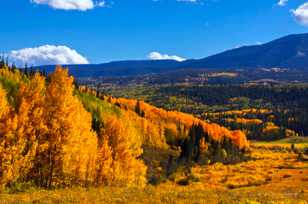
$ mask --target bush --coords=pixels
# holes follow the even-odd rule
[[[24,192],[28,192],[36,189],[34,188],[36,187],[34,183],[30,182],[16,182],[12,184],[5,189],[5,192],[12,194]]]
[[[166,179],[161,176],[152,176],[151,178],[150,176],[149,183],[150,184],[156,186],[166,181]]]

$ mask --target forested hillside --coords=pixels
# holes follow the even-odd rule
[[[144,186],[147,182],[152,182],[159,177],[168,177],[180,167],[188,168],[194,163],[214,163],[218,161],[228,163],[241,160],[249,145],[243,132],[239,131],[231,131],[216,124],[205,122],[190,115],[178,112],[159,109],[141,101],[114,98],[106,96],[85,87],[75,85],[73,77],[68,75],[68,70],[58,67],[48,76],[38,72],[28,72],[22,73],[18,69],[2,64],[0,71],[0,179],[1,189],[11,188],[22,183],[30,183],[39,187],[50,188],[74,186]]]
[[[248,139],[266,141],[270,141],[297,136],[308,136],[308,116],[307,118],[308,110],[307,106],[308,90],[307,84],[223,84],[203,84],[197,85],[186,83],[188,84],[169,84],[153,86],[145,85],[123,87],[125,86],[102,87],[101,90],[116,97],[128,97],[141,99],[156,106],[169,110],[175,110],[195,115],[195,116],[234,130],[240,130],[244,131]]]

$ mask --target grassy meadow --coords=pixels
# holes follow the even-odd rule
[[[297,134],[287,134],[280,141],[281,133],[291,133],[286,129],[280,128],[271,123],[264,125],[265,129],[273,132],[271,142],[260,142],[248,141],[244,132],[230,129],[192,115],[155,107],[142,101],[117,98],[102,94],[85,86],[75,86],[67,70],[58,67],[55,72],[46,78],[40,73],[27,74],[6,66],[0,69],[0,185],[1,189],[0,204],[39,203],[186,203],[245,203],[308,203],[308,139]],[[247,115],[247,110],[235,113]],[[241,120],[250,122],[252,120],[248,117]],[[257,109],[248,110],[249,114]],[[250,130],[259,130],[250,126]],[[258,133],[258,137],[265,136]]]
[[[251,143],[250,158],[248,161],[229,165],[224,165],[220,163],[207,166],[196,166],[191,169],[195,178],[184,183],[181,173],[154,186],[149,184],[144,188],[121,188],[117,187],[85,188],[75,188],[52,190],[42,190],[34,188],[26,188],[21,192],[8,192],[0,195],[0,204],[21,203],[246,203],[286,203],[303,204],[308,203],[308,162],[298,161],[298,155],[292,151],[288,140],[282,140],[282,141],[270,143]],[[304,142],[300,139],[294,147],[299,149],[308,146],[307,140]]]

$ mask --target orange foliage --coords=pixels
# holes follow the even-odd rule
[[[14,71],[14,72],[10,70],[9,69],[7,66],[3,66],[5,67],[0,67],[0,76],[4,77],[5,79],[13,81],[17,83],[22,81],[22,74],[17,70]]]
[[[14,139],[14,132],[17,128],[17,119],[18,118],[14,117],[12,109],[9,106],[7,102],[6,95],[5,91],[0,87],[0,166],[0,187],[2,188],[8,183],[14,180],[15,176],[16,178],[18,176],[14,174],[14,166],[12,166],[13,154],[14,152],[11,151],[13,146],[11,141]]]
[[[248,148],[249,144],[244,133],[240,131],[231,131],[224,127],[212,123],[208,123],[196,118],[191,115],[175,111],[167,111],[163,109],[157,108],[148,104],[144,102],[139,102],[140,109],[144,112],[144,118],[153,123],[157,125],[161,125],[164,129],[166,128],[170,128],[170,124],[174,124],[172,130],[175,131],[174,125],[178,127],[175,134],[179,136],[183,134],[187,136],[189,129],[195,124],[201,124],[203,128],[204,132],[206,132],[210,137],[216,141],[222,141],[225,137],[231,139],[231,141],[242,149]],[[116,104],[123,108],[131,110],[135,110],[137,104],[137,100],[133,100],[121,98],[116,99],[111,97],[107,99],[112,103]]]
[[[219,125],[205,122],[188,114],[160,109],[141,101],[99,96],[123,109],[120,118],[114,116],[100,124],[97,135],[92,129],[92,119],[91,114],[87,112],[79,99],[73,93],[75,88],[73,84],[73,77],[68,76],[68,70],[57,67],[54,73],[50,75],[47,85],[44,77],[39,74],[35,74],[28,79],[23,77],[18,71],[14,72],[6,68],[0,69],[1,75],[18,82],[18,92],[13,97],[14,106],[8,103],[5,91],[0,86],[0,186],[4,187],[18,181],[33,181],[39,186],[49,187],[56,186],[85,185],[93,184],[100,185],[143,186],[146,182],[146,174],[147,168],[140,158],[143,152],[142,146],[148,145],[163,149],[168,147],[165,140],[177,142],[184,138],[189,137],[189,131],[196,124],[200,124],[201,130],[214,141],[221,143],[227,138],[235,144],[240,149],[245,149],[249,145],[243,132],[239,131],[231,131]],[[203,138],[200,144],[200,149],[206,151],[209,146]],[[83,87],[79,87],[80,90],[96,95],[96,91]]]
[[[1,118],[6,115],[7,115],[7,114],[9,111],[8,102],[7,104],[6,94],[4,90],[3,90],[1,86],[0,87],[0,118]]]
[[[272,112],[271,110],[267,109],[258,109],[252,108],[250,109],[234,110],[227,111],[223,112],[215,113],[210,113],[207,115],[218,116],[223,116],[221,115],[228,116],[236,116],[234,115],[240,116],[244,116],[250,114],[271,114]]]
[[[136,133],[133,128],[127,128],[130,124],[126,122],[120,120],[116,118],[110,118],[106,124],[105,130],[100,136],[102,139],[102,145],[100,149],[101,154],[101,158],[99,158],[103,160],[103,163],[99,163],[100,166],[99,171],[99,183],[106,182],[111,185],[129,186],[134,185],[141,186],[145,184],[146,178],[146,167],[142,160],[137,159],[143,153],[141,146],[140,139]]]
[[[234,122],[238,124],[247,125],[259,125],[263,123],[263,121],[259,119],[255,119],[239,118],[234,119],[230,118],[228,118],[227,117],[226,122]]]
[[[9,108],[2,92],[1,96],[3,101],[1,106],[5,107],[1,112],[6,114],[2,114],[0,131],[1,145],[0,149],[1,159],[1,182],[2,186],[8,183],[10,183],[22,178],[29,172],[32,167],[38,144],[38,137],[46,131],[46,129],[42,120],[43,109],[42,104],[43,99],[42,94],[44,90],[44,78],[37,74],[30,80],[29,84],[21,83],[17,97],[16,109]]]
[[[92,116],[85,109],[77,97],[73,95],[74,89],[73,78],[68,75],[68,70],[57,67],[54,73],[49,76],[49,82],[46,86],[44,77],[39,74],[32,75],[27,83],[21,80],[22,75],[17,71],[16,73],[5,68],[0,70],[2,75],[10,79],[18,79],[18,93],[13,96],[14,108],[8,103],[5,91],[0,86],[0,187],[2,188],[15,182],[32,180],[39,186],[49,187],[56,186],[83,185],[94,184],[141,185],[145,184],[146,167],[139,158],[142,153],[142,139],[137,129],[129,120],[134,113],[127,113],[123,121],[117,118],[107,121],[98,138],[96,134],[92,129]]]
[[[73,95],[73,78],[68,76],[68,71],[58,67],[53,74],[50,75],[50,82],[46,91],[46,99],[44,104],[45,108],[44,116],[48,130],[47,134],[39,139],[38,163],[37,170],[40,175],[39,178],[43,178],[39,183],[43,183],[47,186],[76,183],[85,184],[94,180],[95,172],[95,163],[97,144],[97,139],[96,135],[91,128],[91,123],[92,119],[90,113],[86,112],[78,98]]]

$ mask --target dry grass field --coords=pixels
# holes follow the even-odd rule
[[[98,189],[94,188],[86,189],[76,188],[57,190],[52,191],[33,189],[29,188],[25,192],[10,194],[9,193],[0,195],[0,204],[19,203],[246,203],[301,203],[303,204],[308,203],[308,162],[297,161],[298,154],[292,152],[290,144],[271,143],[256,143],[251,145],[250,160],[245,162],[231,165],[224,165],[219,163],[205,167],[203,166],[195,166],[192,170],[195,179],[183,185],[178,184],[181,179],[181,174],[170,180],[166,181],[156,186],[149,185],[143,189],[107,187]],[[299,149],[308,146],[306,142],[295,146]]]

